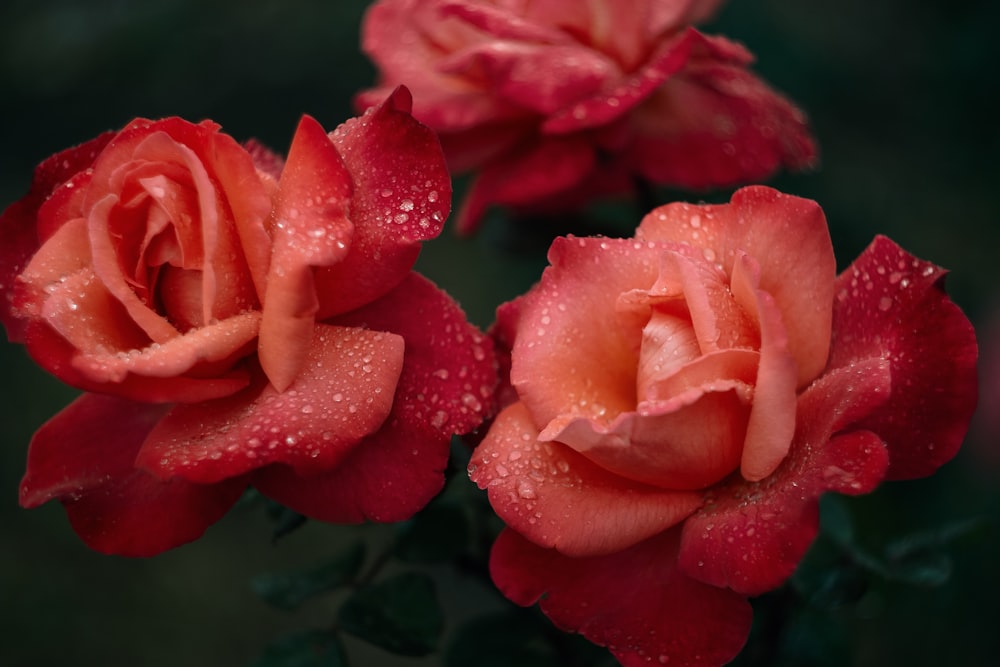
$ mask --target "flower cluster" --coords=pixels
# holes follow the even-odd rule
[[[540,281],[525,294],[500,306],[489,336],[479,331],[446,293],[413,270],[421,245],[440,235],[451,209],[451,170],[475,172],[454,227],[470,233],[493,204],[541,215],[577,212],[596,197],[629,195],[649,184],[696,189],[758,181],[780,169],[810,167],[817,153],[801,112],[748,70],[753,57],[742,46],[691,27],[713,15],[719,0],[378,0],[365,16],[362,45],[380,70],[380,82],[355,98],[362,114],[329,132],[305,115],[284,156],[253,141],[241,144],[212,121],[138,120],[43,161],[27,194],[0,215],[0,321],[40,367],[83,393],[38,430],[30,444],[19,498],[24,508],[59,500],[80,538],[99,552],[147,557],[196,539],[250,488],[303,516],[334,523],[412,519],[443,489],[452,438],[478,431],[467,472],[505,526],[492,545],[488,569],[498,589],[518,606],[538,604],[555,625],[607,648],[623,664],[722,665],[743,649],[753,620],[749,599],[783,585],[817,536],[822,494],[867,494],[884,481],[928,476],[957,454],[976,403],[976,340],[971,324],[944,291],[944,270],[879,236],[839,275],[825,216],[817,203],[758,185],[743,187],[725,204],[668,203],[647,213],[630,238],[557,236]]]

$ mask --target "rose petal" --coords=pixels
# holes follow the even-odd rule
[[[321,305],[317,319],[324,319],[368,303],[387,293],[405,279],[419,253],[420,243],[439,234],[450,209],[451,183],[439,142],[433,132],[410,117],[411,98],[408,91],[400,86],[383,104],[342,125],[330,136],[351,175],[355,187],[349,215],[356,229],[349,254],[336,265],[316,270],[315,279]]]
[[[549,251],[550,264],[532,294],[522,305],[519,334],[513,349],[511,380],[537,424],[546,424],[562,414],[600,417],[634,410],[636,406],[636,372],[642,332],[639,327],[619,326],[617,322],[605,322],[595,327],[594,313],[614,313],[621,293],[635,288],[652,286],[657,277],[658,247],[629,240],[572,237],[555,239]]]
[[[891,462],[890,479],[910,479],[929,475],[955,455],[964,437],[977,401],[976,359],[977,349],[973,327],[958,307],[947,298],[943,286],[945,272],[941,268],[910,255],[886,237],[877,237],[852,265],[838,277],[834,314],[834,338],[829,365],[834,368],[869,359],[885,359],[891,364],[892,392],[889,401],[859,426],[877,433],[888,444]]]
[[[261,315],[256,312],[246,312],[213,325],[207,326],[158,344],[124,353],[120,351],[83,351],[73,358],[73,366],[94,382],[105,383],[120,383],[130,374],[161,378],[171,378],[187,373],[195,368],[204,369],[221,366],[221,372],[227,371],[235,361],[244,356],[247,346],[256,338]],[[91,349],[99,346],[87,345]]]
[[[562,135],[608,124],[624,116],[648,97],[672,75],[683,68],[689,56],[696,31],[689,29],[676,37],[658,45],[656,51],[642,69],[623,79],[609,90],[602,90],[590,98],[579,102],[564,110],[553,114],[541,124],[542,134]]]
[[[176,402],[197,402],[227,396],[247,386],[249,379],[246,369],[238,366],[233,367],[233,360],[227,357],[204,367],[211,372],[205,377],[191,376],[157,377],[127,373],[120,382],[107,383],[108,375],[102,371],[101,379],[96,380],[76,367],[80,353],[64,338],[43,322],[34,321],[27,324],[25,341],[29,354],[41,367],[69,385],[88,391],[111,393],[122,398],[151,403]],[[126,368],[129,363],[129,353],[122,352],[120,358],[117,353],[95,360],[98,368],[104,360],[113,368],[120,364]],[[132,358],[136,362],[142,356],[144,363],[154,357],[144,357],[142,351],[136,349]],[[180,340],[179,347],[183,349],[188,344]],[[94,359],[79,363],[95,363]],[[145,352],[154,352],[152,348]],[[116,371],[111,377],[117,377]]]
[[[661,403],[640,406],[640,411],[622,413],[609,423],[598,419],[565,415],[550,422],[539,435],[540,440],[562,442],[604,468],[637,482],[675,490],[702,489],[728,476],[739,464],[750,407],[747,403],[749,391],[731,381],[697,388]]]
[[[783,194],[761,185],[739,189],[728,204],[697,206],[686,204],[667,204],[646,215],[636,233],[636,239],[690,244],[721,263],[724,271],[731,276],[737,252],[741,250],[760,264],[760,289],[773,296],[787,331],[789,347],[798,366],[798,388],[802,388],[821,373],[826,366],[830,339],[835,261],[824,215],[816,202]]]
[[[767,177],[782,165],[795,169],[809,168],[816,161],[817,149],[809,134],[804,114],[747,69],[754,57],[742,47],[721,37],[708,36],[692,31],[691,52],[684,65],[636,108],[632,121],[637,136],[623,158],[638,172],[653,182],[674,184],[690,189],[701,189],[739,182],[757,181]]]
[[[787,454],[795,431],[797,366],[788,347],[788,337],[781,313],[771,295],[757,288],[760,280],[760,268],[758,262],[739,251],[733,269],[732,287],[734,298],[758,323],[761,341],[759,362],[749,421],[747,426],[740,468],[742,476],[749,481],[758,481],[771,474]]]
[[[500,534],[491,552],[490,572],[498,588],[514,602],[526,607],[538,601],[542,610],[560,629],[578,632],[597,645],[607,646],[624,667],[643,667],[650,664],[701,666],[720,665],[734,658],[744,645],[750,630],[752,611],[744,596],[688,578],[676,567],[677,531],[668,531],[617,553],[586,558],[572,558],[538,547],[509,529]]]
[[[523,404],[516,402],[498,415],[486,437],[475,451],[469,465],[470,478],[488,492],[491,505],[506,524],[540,546],[555,548],[561,553],[574,556],[587,556],[610,553],[633,545],[681,521],[700,505],[701,494],[669,491],[640,485],[604,470],[559,442],[542,442],[537,439],[538,432]]]
[[[177,480],[161,481],[134,467],[133,460],[143,440],[168,408],[132,402],[109,396],[85,394],[44,425],[33,438],[29,451],[27,470],[20,489],[21,505],[32,508],[56,497],[63,503],[74,529],[90,547],[100,552],[131,556],[150,556],[198,538],[207,527],[223,516],[242,493],[247,480],[239,478],[218,485],[204,486]]]
[[[497,380],[490,341],[467,322],[458,305],[425,278],[411,273],[396,289],[374,303],[334,320],[339,324],[395,332],[407,342],[404,361],[391,412],[380,430],[364,439],[333,471],[303,478],[286,466],[270,466],[255,473],[254,483],[262,493],[299,512],[318,519],[340,523],[356,523],[367,519],[386,522],[408,519],[442,489],[451,435],[465,433],[479,425],[493,411],[492,394]]]
[[[864,430],[852,430],[836,435],[840,430],[854,425],[888,398],[890,389],[889,364],[873,358],[829,373],[810,386],[799,398],[797,431],[789,454],[775,472],[758,483],[735,481],[712,490],[703,507],[686,520],[683,529],[679,561],[681,571],[706,583],[754,596],[778,587],[792,573],[816,535],[818,526],[818,498],[828,490],[854,495],[872,490],[884,477],[888,463],[888,452],[878,437]]]
[[[615,63],[597,52],[577,45],[554,45],[504,41],[487,43],[464,49],[441,61],[439,65],[442,71],[485,78],[494,94],[531,112],[542,114],[550,114],[596,93],[608,78],[616,77],[620,74]]]
[[[281,178],[274,208],[273,248],[264,302],[258,353],[260,362],[272,385],[281,392],[292,384],[307,356],[319,303],[314,280],[314,268],[334,265],[348,255],[354,228],[348,216],[352,187],[350,175],[336,149],[318,122],[304,115],[295,134]]]
[[[455,224],[459,233],[472,233],[478,226],[489,205],[529,205],[577,185],[597,165],[593,146],[581,137],[551,138],[532,138],[504,157],[499,157],[483,167],[466,194]]]
[[[177,476],[193,482],[213,483],[271,463],[285,463],[302,475],[334,468],[365,436],[378,430],[388,415],[403,362],[403,339],[395,334],[317,324],[300,373],[284,394],[269,385],[215,401],[175,407],[153,430],[139,454],[136,464],[163,478]]]

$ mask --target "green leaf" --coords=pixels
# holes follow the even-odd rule
[[[520,610],[513,612],[503,612],[482,616],[463,625],[458,631],[444,654],[444,667],[509,667],[514,664],[520,667],[549,667],[558,663],[556,653],[546,638],[547,628],[538,620]]]
[[[253,667],[346,667],[348,663],[343,647],[338,637],[333,632],[318,630],[310,630],[279,639],[268,646],[257,661],[253,663]]]
[[[251,584],[255,593],[272,606],[285,610],[293,610],[312,597],[335,589],[351,582],[355,577],[363,564],[365,556],[364,543],[358,542],[349,546],[327,562],[315,568],[299,572],[266,574],[255,577]]]
[[[338,619],[342,629],[362,639],[396,654],[411,656],[422,656],[433,652],[438,646],[443,630],[443,617],[431,579],[423,574],[410,572],[401,574],[360,589],[344,603],[339,612]]]
[[[430,563],[448,561],[464,552],[469,542],[469,529],[466,515],[462,508],[449,504],[440,504],[427,507],[410,520],[401,525],[400,533],[395,551],[396,556],[405,561],[416,563]]]

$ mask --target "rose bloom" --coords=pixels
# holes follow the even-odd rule
[[[884,480],[928,476],[958,451],[976,400],[976,344],[971,324],[943,292],[943,269],[912,256],[880,236],[838,277],[823,212],[815,203],[761,187],[740,189],[726,205],[667,204],[646,216],[633,239],[557,238],[541,281],[526,296],[500,307],[496,329],[498,340],[510,350],[510,382],[515,401],[502,410],[470,461],[469,472],[509,528],[500,534],[491,555],[491,574],[502,592],[521,606],[536,603],[558,625],[608,647],[623,665],[719,665],[733,658],[743,646],[752,623],[748,598],[776,588],[791,574],[818,531],[818,497],[829,491],[852,495],[869,492]]]
[[[459,231],[473,231],[489,205],[500,204],[526,210],[564,210],[597,197],[632,192],[637,178],[655,184],[697,189],[761,180],[783,165],[799,169],[812,164],[817,153],[801,113],[747,69],[754,58],[745,48],[722,37],[704,35],[689,26],[710,16],[721,2],[717,0],[381,0],[371,5],[363,24],[362,47],[378,67],[380,84],[356,98],[361,109],[377,102],[394,86],[405,83],[414,92],[414,115],[439,133],[452,171],[478,171],[457,219]]]
[[[411,270],[421,242],[438,234],[450,208],[450,179],[435,135],[410,117],[408,92],[401,88],[376,108],[327,134],[313,118],[302,118],[285,162],[259,146],[243,147],[209,121],[193,124],[177,118],[134,121],[124,128],[53,156],[38,166],[30,193],[0,217],[0,283],[6,296],[2,313],[10,340],[22,342],[41,367],[86,393],[40,428],[31,443],[19,500],[25,508],[60,499],[76,532],[96,551],[148,556],[196,538],[240,497],[248,486],[308,517],[334,522],[393,521],[410,517],[441,488],[451,435],[475,428],[488,411],[495,377],[490,341],[470,325],[451,298]]]

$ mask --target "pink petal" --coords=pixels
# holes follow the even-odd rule
[[[723,38],[693,33],[693,49],[683,68],[636,108],[632,120],[636,136],[625,158],[634,170],[653,182],[695,189],[762,180],[782,166],[794,169],[808,168],[815,163],[817,151],[802,112],[748,70],[753,57],[744,48]]]
[[[245,489],[246,481],[237,477],[224,484],[205,486],[177,480],[161,481],[133,466],[133,460],[143,440],[168,408],[132,402],[108,396],[85,394],[44,425],[33,438],[29,451],[27,470],[21,485],[21,505],[32,508],[56,497],[63,503],[74,529],[89,546],[97,551],[128,556],[150,556],[198,538],[206,528],[224,515]]]
[[[594,327],[594,314],[615,314],[620,294],[636,288],[649,288],[656,280],[660,248],[629,240],[561,237],[554,241],[549,252],[550,265],[529,298],[522,304],[518,335],[512,354],[511,382],[530,411],[536,424],[544,425],[563,414],[600,417],[634,410],[637,404],[636,377],[642,332],[639,326],[620,326],[615,319]]]
[[[606,88],[590,97],[552,115],[543,122],[541,129],[543,134],[561,135],[606,125],[628,114],[675,73],[683,68],[689,56],[693,38],[697,33],[692,29],[658,45],[648,64],[610,88]]]
[[[102,371],[96,380],[76,367],[77,361],[85,366],[95,360],[80,361],[79,351],[45,323],[34,321],[27,324],[25,342],[31,358],[44,369],[66,383],[83,390],[112,394],[121,398],[150,403],[179,402],[197,402],[227,396],[247,386],[249,379],[246,369],[234,364],[234,359],[227,357],[216,363],[198,367],[207,371],[205,378],[197,374],[166,377],[148,376],[128,373],[120,381],[109,385],[107,374]],[[110,366],[128,365],[129,352],[122,352],[120,357],[116,354],[105,359]],[[136,349],[133,356],[133,362],[144,354]],[[145,356],[142,364],[151,359]]]
[[[528,111],[544,115],[551,114],[593,95],[604,86],[607,80],[617,78],[621,75],[615,63],[599,53],[576,44],[554,45],[518,42],[488,42],[458,52],[438,64],[442,71],[485,79],[489,84],[491,93]]]
[[[815,536],[818,526],[818,498],[828,490],[853,495],[869,492],[884,478],[888,463],[887,450],[877,436],[865,430],[853,430],[856,423],[879,406],[890,394],[889,364],[872,359],[825,374],[799,397],[796,433],[789,454],[773,474],[756,483],[737,480],[712,490],[701,509],[688,518],[683,527],[679,563],[683,572],[706,583],[754,596],[778,587],[792,573]]]
[[[426,279],[412,273],[396,289],[374,303],[334,320],[338,324],[392,332],[403,337],[406,346],[404,361],[391,412],[379,431],[365,438],[333,471],[302,477],[286,466],[270,466],[256,472],[254,483],[260,491],[296,511],[321,520],[351,524],[368,519],[386,522],[407,519],[424,506],[443,486],[451,435],[470,432],[492,413],[496,374],[490,341],[467,322],[457,304]]]
[[[280,181],[274,209],[273,248],[265,296],[259,346],[260,362],[271,383],[281,392],[291,385],[305,360],[313,334],[313,328],[319,304],[314,281],[314,268],[335,265],[348,254],[354,229],[348,215],[352,191],[351,178],[337,151],[318,122],[305,115],[296,131]]]
[[[173,338],[162,344],[124,351],[118,350],[91,351],[87,348],[73,357],[73,366],[96,383],[120,383],[130,374],[159,378],[172,378],[198,369],[192,376],[210,375],[207,371],[212,368],[225,373],[251,349],[250,344],[256,339],[261,314],[251,311]]]
[[[678,531],[668,531],[622,551],[602,556],[571,558],[535,545],[508,528],[495,541],[490,560],[491,575],[498,588],[514,602],[526,607],[538,601],[543,612],[562,630],[578,632],[592,642],[608,648],[624,667],[644,667],[650,664],[660,664],[707,667],[727,663],[742,649],[750,630],[752,609],[742,595],[686,577],[676,565]]]
[[[563,44],[572,43],[571,38],[563,31],[548,25],[544,21],[528,20],[522,16],[525,12],[501,7],[492,7],[488,5],[470,3],[464,0],[444,0],[439,3],[442,17],[457,17],[487,34],[489,40],[532,42],[554,44]]]
[[[700,505],[701,494],[669,491],[640,485],[602,469],[559,442],[538,441],[538,432],[523,404],[515,403],[499,414],[486,437],[475,451],[469,465],[470,478],[488,492],[491,505],[506,524],[540,546],[554,548],[565,555],[586,556],[610,553],[630,546],[660,532],[684,519]]]
[[[405,279],[419,252],[420,243],[439,234],[450,209],[451,181],[437,137],[431,130],[415,121],[409,114],[411,100],[408,91],[401,87],[380,105],[338,127],[331,138],[351,175],[354,187],[349,218],[355,227],[350,253],[336,265],[317,270],[315,278],[320,304],[319,320],[369,303],[388,292]]]
[[[735,299],[758,323],[761,338],[760,357],[751,410],[741,460],[741,474],[747,481],[759,481],[773,472],[787,454],[795,431],[797,366],[788,346],[788,337],[782,316],[772,296],[758,287],[760,279],[758,262],[739,251],[733,269],[732,287]]]
[[[636,234],[636,239],[689,244],[721,264],[725,272],[731,276],[738,251],[743,251],[760,264],[760,289],[773,297],[787,331],[789,348],[798,366],[798,388],[803,387],[818,376],[826,366],[830,339],[835,261],[824,215],[816,202],[783,194],[766,187],[754,186],[737,190],[729,204],[696,206],[685,204],[669,204],[656,209],[644,218]]]
[[[649,406],[641,405],[639,411],[622,413],[609,423],[595,418],[564,416],[551,421],[538,436],[540,440],[564,443],[601,467],[636,482],[676,490],[702,489],[725,478],[738,466],[749,413],[748,392],[734,382],[720,382],[715,385],[694,389],[671,400]]]
[[[272,463],[285,463],[303,475],[333,469],[366,436],[378,430],[389,413],[403,361],[403,339],[397,335],[362,329],[317,325],[301,371],[283,394],[269,384],[218,400],[175,407],[151,433],[137,459],[137,464],[162,478],[180,477],[193,482],[214,483]]]
[[[456,226],[460,233],[472,233],[478,226],[490,205],[528,206],[579,184],[596,166],[594,147],[585,139],[580,137],[554,138],[535,138],[484,166],[469,188],[457,217]]]
[[[876,432],[889,446],[891,464],[890,479],[910,479],[929,475],[955,455],[964,437],[977,401],[976,359],[977,348],[973,326],[944,292],[944,269],[910,255],[886,237],[877,237],[853,264],[838,277],[834,314],[834,334],[830,363],[831,368],[847,366],[869,359],[882,359],[891,364],[892,388],[890,400],[858,426]]]

